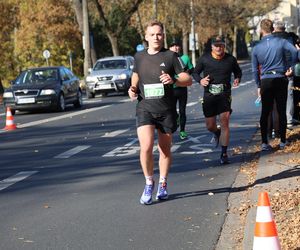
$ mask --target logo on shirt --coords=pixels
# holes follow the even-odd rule
[[[160,64],[160,66],[165,67],[166,66],[164,62]]]

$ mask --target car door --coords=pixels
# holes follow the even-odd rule
[[[73,73],[72,71],[67,68],[64,68],[64,70],[68,76],[70,80],[70,84],[69,82],[70,88],[70,98],[75,99],[77,98],[77,94],[79,87],[79,80]]]
[[[70,78],[66,72],[63,68],[60,68],[60,74],[62,82],[61,90],[62,90],[64,94],[65,100],[67,103],[72,97],[71,80]]]

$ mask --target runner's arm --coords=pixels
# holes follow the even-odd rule
[[[128,91],[128,94],[131,99],[135,99],[137,98],[138,86],[139,78],[137,73],[135,72],[133,72],[131,79],[131,85]]]
[[[176,82],[176,86],[182,87],[191,86],[192,84],[192,78],[189,74],[185,72],[180,72],[182,73],[179,73],[177,78],[176,79],[175,84]]]

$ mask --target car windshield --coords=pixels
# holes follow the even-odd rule
[[[54,81],[58,80],[58,73],[57,69],[30,69],[32,70],[27,70],[22,72],[17,78],[15,81],[15,84],[38,84],[43,83],[47,81]]]
[[[127,68],[126,64],[126,60],[105,60],[103,61],[98,61],[95,66],[94,69],[95,71],[99,70],[112,69],[125,69]]]

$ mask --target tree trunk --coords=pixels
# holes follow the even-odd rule
[[[182,50],[183,54],[184,54],[188,55],[189,53],[189,44],[188,46],[189,38],[189,32],[187,30],[183,30],[182,35]]]
[[[117,35],[112,33],[108,31],[107,30],[107,35],[110,41],[112,47],[112,51],[114,56],[119,56],[119,52],[118,41]]]
[[[232,55],[237,58],[237,34],[238,28],[235,24],[234,28],[233,41],[233,48]]]

